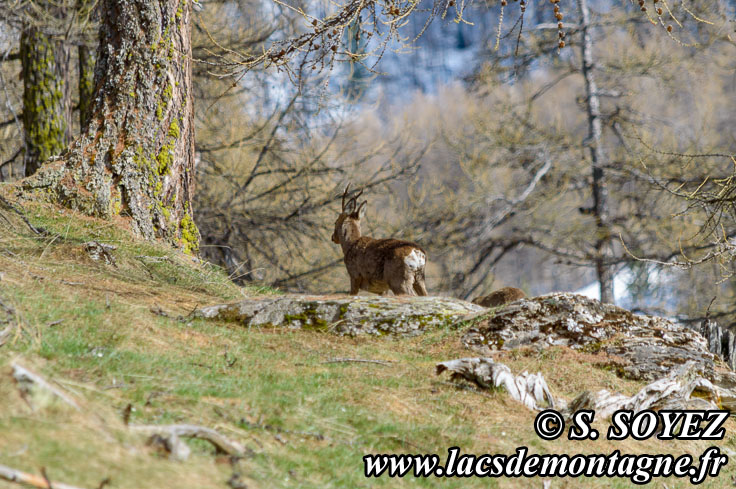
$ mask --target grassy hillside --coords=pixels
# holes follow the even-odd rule
[[[17,326],[0,352],[0,464],[38,474],[43,466],[51,480],[94,489],[107,477],[112,488],[224,488],[234,472],[250,488],[297,487],[311,488],[404,487],[542,487],[542,480],[514,479],[364,479],[362,455],[391,452],[444,454],[455,444],[465,453],[511,453],[522,444],[539,453],[607,453],[619,448],[624,453],[702,453],[709,443],[645,441],[546,442],[536,437],[532,426],[535,415],[510,399],[502,392],[483,392],[434,376],[436,362],[473,355],[458,343],[459,331],[437,330],[412,339],[339,337],[316,331],[288,331],[281,329],[248,329],[232,324],[186,319],[196,307],[274,291],[238,288],[221,270],[160,246],[136,240],[116,222],[103,222],[51,207],[26,203],[25,210],[32,223],[49,231],[48,236],[34,236],[27,228],[7,226],[0,218],[0,302],[15,311],[8,320]],[[515,372],[541,370],[556,395],[571,398],[584,389],[608,389],[634,394],[643,384],[622,380],[595,365],[602,359],[559,347],[542,352],[509,352],[498,357]],[[186,462],[174,462],[126,428],[122,414],[130,404],[130,423],[191,423],[210,427],[248,447],[247,456],[238,461],[214,454],[211,445],[199,440],[188,441],[193,454]],[[20,395],[9,371],[12,361],[31,368],[67,391],[80,404],[80,412],[56,402],[33,411]],[[581,488],[634,487],[628,480],[591,480],[553,479],[551,488]],[[115,266],[90,259],[82,244],[91,240],[114,245]],[[725,488],[736,474],[732,462],[716,481],[708,480],[702,487]],[[720,445],[735,449],[733,422],[729,422],[729,437]],[[330,362],[338,358],[381,360],[386,363]],[[666,480],[666,488],[689,487],[684,481]],[[663,488],[661,479],[650,485]],[[0,481],[0,487],[17,487]]]

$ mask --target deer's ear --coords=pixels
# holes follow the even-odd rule
[[[366,209],[367,201],[363,201],[358,208],[357,213],[358,219],[362,219],[364,217]]]

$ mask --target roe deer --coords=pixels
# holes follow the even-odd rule
[[[349,191],[349,183],[342,196],[342,211],[336,221],[332,241],[341,245],[344,255],[344,260],[350,279],[350,294],[355,295],[360,289],[379,294],[383,294],[390,289],[396,295],[415,295],[426,296],[424,270],[426,262],[426,253],[420,246],[412,242],[394,239],[376,239],[361,235],[361,225],[360,220],[364,217],[367,201],[357,204],[358,197],[362,194],[362,190],[346,201]]]

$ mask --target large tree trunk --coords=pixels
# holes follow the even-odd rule
[[[83,40],[79,45],[77,49],[78,53],[78,85],[79,107],[79,114],[80,132],[84,130],[91,115],[94,90],[94,57],[90,48]],[[95,2],[88,0],[77,0],[77,10],[81,18],[90,19],[92,15],[91,10],[94,8]]]
[[[606,303],[614,303],[613,286],[613,275],[608,260],[610,255],[609,250],[611,240],[609,224],[608,192],[605,184],[604,173],[604,157],[602,149],[602,127],[600,113],[600,100],[594,74],[593,49],[593,42],[591,34],[590,11],[586,0],[577,0],[581,18],[582,38],[581,46],[582,62],[582,71],[585,81],[587,114],[588,120],[588,135],[587,140],[590,148],[592,172],[592,192],[593,202],[592,211],[596,224],[596,236],[594,246],[595,254],[594,258],[596,271],[600,288],[600,301]]]
[[[28,27],[22,32],[20,42],[20,53],[24,86],[23,105],[24,145],[26,149],[24,159],[26,176],[34,174],[45,160],[62,152],[69,143],[71,136],[71,108],[67,66],[69,62],[69,47],[61,41],[53,39],[36,27]]]
[[[80,130],[83,132],[91,114],[94,91],[94,63],[92,54],[90,48],[83,44],[78,47],[78,84],[79,106],[79,114]]]
[[[130,218],[132,229],[147,239],[162,238],[172,241],[188,252],[197,252],[199,234],[192,220],[191,199],[193,195],[194,145],[191,78],[190,7],[188,0],[102,0],[99,6],[100,22],[99,45],[95,70],[95,91],[87,125],[62,157],[43,166],[36,175],[23,183],[26,189],[82,212],[105,218],[120,215]]]

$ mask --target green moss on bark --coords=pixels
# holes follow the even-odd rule
[[[68,117],[65,79],[57,65],[57,51],[61,48],[46,35],[35,29],[28,29],[22,33],[20,48],[24,84],[23,101],[23,117],[26,152],[25,159],[27,176],[34,174],[42,163],[50,157],[61,153],[67,145]]]
[[[87,123],[91,114],[94,86],[94,60],[89,47],[82,45],[78,47],[78,57],[79,61],[78,66],[79,70],[78,77],[79,109],[80,127],[84,127]]]
[[[185,253],[196,254],[199,249],[199,232],[193,220],[187,211],[180,222],[181,238],[182,246]]]
[[[168,134],[170,137],[177,138],[179,137],[180,133],[179,125],[177,120],[173,120],[169,128]]]
[[[100,26],[100,43],[107,48],[99,52],[97,93],[91,99],[93,114],[77,141],[56,165],[46,165],[36,178],[27,180],[24,186],[34,192],[49,194],[46,198],[90,214],[106,218],[116,214],[130,217],[133,229],[146,239],[164,239],[191,253],[197,253],[199,233],[192,219],[193,159],[190,96],[185,89],[191,82],[191,59],[190,26],[185,22],[189,5],[184,0],[161,0],[157,2],[142,0],[106,0],[99,4]]]

